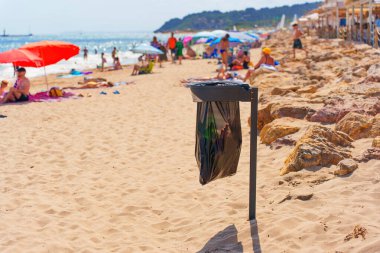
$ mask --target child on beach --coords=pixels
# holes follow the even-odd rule
[[[292,25],[293,29],[293,57],[296,58],[296,49],[305,51],[306,57],[308,57],[308,52],[307,50],[303,48],[303,44],[302,43],[301,38],[303,35],[303,33],[299,28],[297,23],[295,23]]]
[[[231,35],[227,34],[222,38],[220,45],[221,45],[220,53],[222,58],[222,61],[224,65],[226,70],[227,70],[228,66],[228,51],[230,46],[229,44],[229,40],[230,36]]]

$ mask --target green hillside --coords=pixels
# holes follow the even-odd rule
[[[224,29],[228,30],[235,26],[239,28],[251,28],[256,25],[259,26],[275,26],[280,20],[283,14],[285,14],[289,23],[296,14],[299,17],[311,10],[318,8],[321,2],[310,3],[298,4],[290,6],[286,6],[270,8],[265,8],[259,9],[249,8],[245,10],[239,11],[222,12],[218,11],[207,11],[199,13],[187,15],[183,19],[175,18],[168,21],[155,32],[186,31],[213,30],[216,29]]]

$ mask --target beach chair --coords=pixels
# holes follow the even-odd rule
[[[148,65],[148,66],[140,68],[139,73],[139,75],[144,74],[150,74],[154,71],[153,70],[155,64],[154,61],[150,61]]]

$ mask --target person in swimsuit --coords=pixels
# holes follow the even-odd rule
[[[269,73],[272,72],[273,70],[271,71],[270,68],[273,68],[275,71],[275,61],[271,56],[271,49],[269,48],[263,48],[262,52],[262,56],[260,60],[255,66],[253,69],[248,70],[248,71],[244,79],[244,82],[253,77],[254,78],[261,74],[265,73]]]
[[[117,57],[117,49],[118,48],[114,47],[112,53],[111,53],[113,61],[114,65]]]
[[[226,34],[222,39],[220,44],[221,44],[220,54],[221,54],[223,64],[224,64],[226,71],[228,68],[228,51],[230,47],[229,42],[230,35],[228,34]]]
[[[84,53],[84,60],[87,60],[88,58],[88,50],[86,46],[83,51]]]
[[[302,50],[305,52],[306,56],[307,58],[308,56],[308,51],[305,49],[304,48],[302,43],[301,38],[303,35],[302,31],[299,28],[297,23],[295,23],[292,25],[293,29],[293,57],[296,58],[296,50]]]
[[[26,78],[26,72],[25,68],[19,68],[17,71],[17,80],[13,88],[12,86],[9,91],[5,96],[1,102],[1,103],[18,102],[25,102],[29,100],[30,82],[28,78]]]
[[[249,69],[250,59],[249,55],[248,57],[248,52],[246,51],[244,51],[243,56],[243,62],[242,66],[243,64],[243,69]]]

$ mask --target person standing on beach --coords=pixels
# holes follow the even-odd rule
[[[228,51],[230,47],[229,42],[230,35],[228,34],[226,34],[221,40],[221,47],[220,52],[222,59],[222,61],[225,67],[225,70],[229,69],[228,68]]]
[[[179,64],[182,65],[183,53],[184,45],[181,38],[177,41],[176,46],[176,56],[179,61]]]
[[[293,57],[296,58],[296,50],[302,50],[305,52],[306,56],[307,58],[308,56],[308,51],[305,49],[304,48],[302,43],[301,38],[303,35],[303,33],[299,28],[297,23],[295,23],[292,25],[293,29]]]
[[[87,60],[88,58],[88,50],[86,46],[83,51],[84,53],[84,60]]]
[[[172,31],[171,36],[168,40],[167,45],[167,47],[170,52],[172,60],[173,65],[174,64],[176,59],[175,56],[176,58],[176,49],[177,39],[175,37],[173,32]]]
[[[114,47],[112,53],[112,57],[114,65],[117,57],[117,49],[118,48]]]
[[[107,62],[107,60],[106,60],[104,52],[102,52],[101,55],[101,68],[103,73],[105,65]]]

